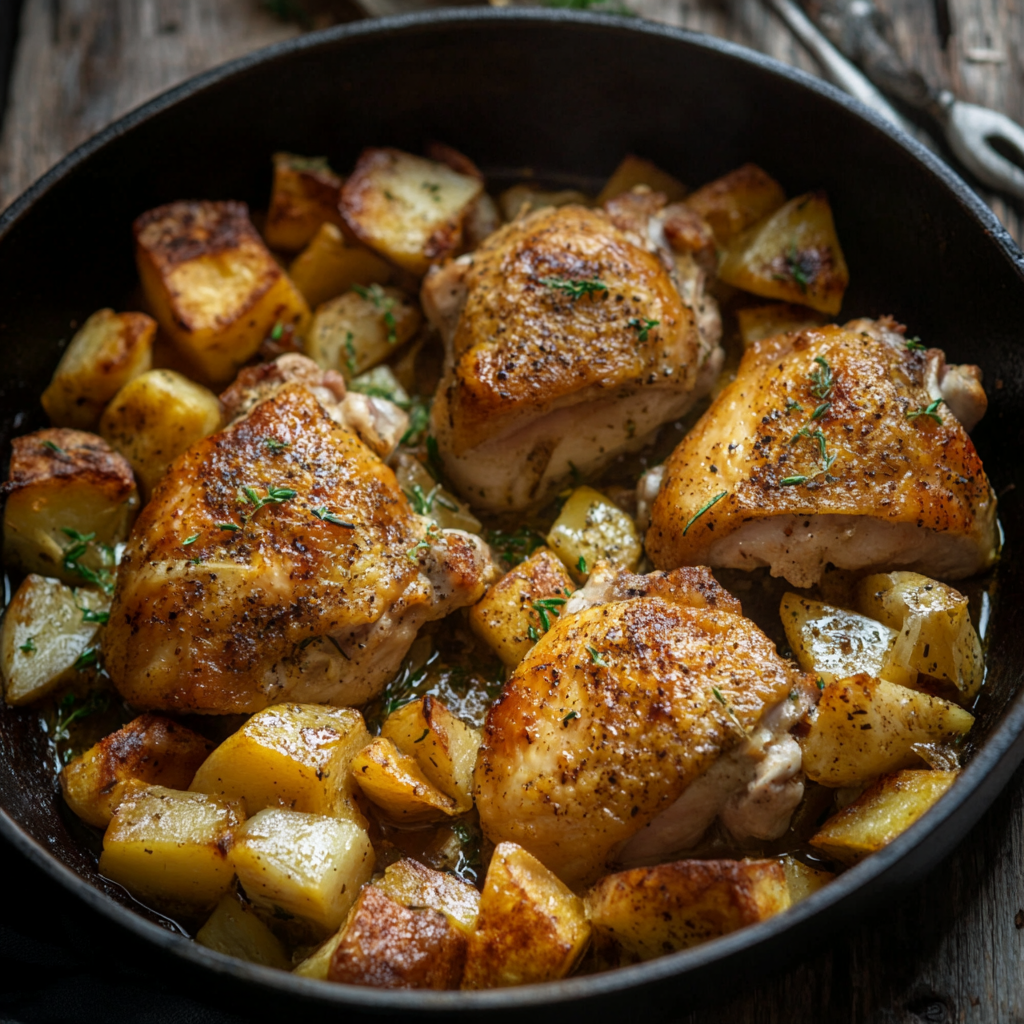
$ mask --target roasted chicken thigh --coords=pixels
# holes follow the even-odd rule
[[[518,842],[570,885],[589,882],[616,863],[653,863],[694,845],[718,815],[737,838],[781,836],[803,793],[800,748],[787,731],[809,708],[817,692],[813,682],[780,658],[770,640],[742,614],[739,603],[718,585],[707,569],[693,568],[640,576],[601,567],[566,605],[562,615],[519,666],[488,715],[475,773],[476,800],[484,833],[492,840]]]
[[[623,231],[605,213],[578,206],[540,209],[499,229],[477,250],[429,273],[421,291],[425,312],[445,338],[446,366],[433,408],[432,425],[447,472],[465,498],[482,509],[518,509],[544,501],[572,474],[594,472],[622,451],[642,446],[660,425],[682,414],[710,387],[720,362],[714,301],[701,295],[701,325],[681,293],[671,256],[635,231]]]
[[[281,701],[359,704],[373,696],[397,670],[420,625],[478,599],[491,569],[486,547],[477,537],[458,531],[443,531],[412,511],[392,472],[350,429],[335,422],[308,386],[292,382],[278,387],[223,432],[204,439],[175,461],[136,522],[121,564],[104,644],[106,666],[120,693],[136,707],[194,712],[252,712]]]
[[[978,368],[947,366],[942,352],[905,339],[902,327],[886,319],[803,330],[758,341],[744,355],[736,377],[677,448],[657,478],[640,482],[641,501],[657,489],[646,539],[647,554],[659,568],[698,564],[739,568],[766,566],[798,587],[815,584],[828,562],[842,569],[903,568],[946,579],[963,578],[991,566],[997,554],[996,500],[965,424],[974,425],[985,409]]]

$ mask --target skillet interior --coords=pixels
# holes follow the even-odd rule
[[[901,839],[786,915],[702,947],[615,973],[540,987],[485,993],[404,993],[322,986],[226,959],[182,939],[111,884],[102,881],[66,819],[50,772],[45,741],[31,714],[0,710],[0,830],[60,881],[105,913],[193,963],[296,995],[376,1009],[493,1010],[592,998],[608,1011],[636,985],[649,985],[645,1007],[660,993],[666,1013],[679,1008],[679,977],[688,975],[686,992],[745,962],[792,961],[793,940],[826,927],[946,854],[987,807],[1021,756],[1024,704],[1016,699],[1024,650],[1024,580],[1017,550],[1024,532],[1018,497],[1024,479],[1019,452],[1024,441],[1024,360],[1018,338],[1024,319],[1024,259],[987,210],[955,176],[910,142],[901,143],[825,85],[735,46],[659,26],[564,12],[486,10],[414,16],[341,28],[280,45],[183,86],[104,132],[58,167],[0,218],[0,353],[0,440],[6,460],[10,437],[44,424],[38,399],[76,322],[104,304],[123,308],[136,282],[129,233],[133,217],[153,205],[179,198],[242,198],[258,209],[269,194],[269,154],[277,149],[326,154],[337,168],[350,166],[363,144],[395,145],[416,151],[431,137],[456,145],[497,178],[519,177],[525,167],[545,178],[605,177],[627,150],[645,155],[695,185],[750,159],[759,162],[793,194],[818,186],[828,190],[852,277],[843,316],[892,313],[955,361],[979,362],[984,371],[991,407],[975,438],[998,494],[1007,538],[990,636],[988,680],[974,735],[979,749],[952,794]]]

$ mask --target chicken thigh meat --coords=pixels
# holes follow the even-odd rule
[[[586,884],[616,865],[655,863],[693,846],[718,815],[737,839],[781,836],[803,792],[800,749],[788,731],[817,699],[814,681],[779,657],[772,642],[742,614],[740,605],[701,567],[643,576],[601,569],[567,603],[562,615],[518,667],[488,715],[475,773],[476,800],[484,833],[494,842],[511,841],[521,844],[570,885]]]

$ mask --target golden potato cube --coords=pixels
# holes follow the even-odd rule
[[[574,489],[547,535],[548,544],[563,562],[575,580],[583,582],[598,561],[605,560],[618,567],[633,571],[637,568],[642,552],[642,546],[635,523],[630,516],[601,493],[586,486]]]
[[[303,248],[325,223],[340,226],[342,222],[338,206],[343,179],[331,170],[325,158],[305,157],[279,151],[273,155],[274,170],[272,191],[264,233],[267,243],[271,248],[294,253]]]
[[[462,985],[464,989],[498,988],[554,980],[566,977],[579,961],[588,943],[591,931],[583,901],[537,859],[514,843],[502,842],[495,848],[484,884],[475,928],[470,937]]]
[[[236,894],[228,894],[223,897],[206,923],[200,928],[195,937],[196,942],[208,948],[235,958],[290,972],[292,964],[282,943],[249,905]]]
[[[787,639],[800,666],[806,671],[815,673],[825,684],[861,673],[889,679],[902,685],[913,685],[917,676],[917,671],[894,661],[894,648],[897,638],[896,632],[878,621],[848,610],[790,593],[784,595],[780,608],[780,614]]]
[[[547,207],[559,207],[567,205],[593,206],[595,202],[593,198],[580,191],[571,189],[559,190],[545,190],[529,183],[521,183],[513,186],[501,193],[498,203],[505,220],[511,221],[522,215]]]
[[[473,773],[478,751],[482,741],[482,732],[455,717],[441,701],[429,694],[392,712],[383,725],[381,736],[392,741],[400,752],[415,759],[427,780],[443,793],[454,800],[458,814],[472,809]]]
[[[359,808],[350,767],[351,757],[371,741],[361,714],[356,709],[296,704],[277,704],[252,715],[242,727],[223,742],[198,769],[189,789],[243,801],[250,815],[265,808],[282,807],[313,814],[347,819],[365,829],[367,822]]]
[[[800,304],[830,315],[838,315],[849,279],[848,268],[836,234],[830,205],[824,192],[814,192],[792,199],[766,219],[734,239],[727,249],[719,269],[719,277],[725,283],[757,295]]]
[[[174,370],[160,369],[150,371],[135,378],[119,391],[102,416],[99,429],[103,437],[129,461],[147,498],[163,476],[171,462],[195,443],[220,428],[222,414],[217,395]]]
[[[980,642],[969,616],[967,598],[951,587],[917,573],[903,571],[867,576],[857,587],[859,609],[897,631],[898,636],[893,649],[893,659],[925,675],[950,682],[968,699],[976,694],[984,679],[984,659]]]
[[[974,717],[961,707],[937,697],[865,675],[859,675],[826,685],[816,708],[809,713],[809,731],[800,741],[803,753],[803,769],[808,778],[823,785],[834,787],[855,786],[888,772],[918,764],[921,759],[915,749],[918,745],[948,742],[967,733],[973,725]]]
[[[421,326],[422,315],[417,304],[398,289],[374,284],[367,287],[356,285],[354,289],[323,304],[316,311],[305,345],[306,354],[323,368],[340,370],[348,380],[382,362],[412,338]]]
[[[292,973],[299,976],[325,981],[327,980],[331,961],[335,950],[343,938],[344,927],[320,944],[316,949],[295,966]]]
[[[60,782],[66,803],[77,815],[91,825],[106,829],[114,812],[128,791],[140,785],[153,784],[179,790],[188,788],[197,770],[213,748],[213,743],[182,724],[162,716],[147,713],[137,717],[68,763],[61,771]]]
[[[228,857],[235,831],[246,815],[238,802],[220,800],[204,794],[177,791],[157,785],[130,791],[117,808],[104,835],[99,871],[102,875],[124,886],[133,896],[162,910],[194,912],[212,907],[229,891],[235,874]]]
[[[635,186],[642,185],[664,194],[670,203],[683,199],[686,193],[686,187],[678,179],[666,172],[650,161],[631,154],[627,154],[607,181],[597,198],[597,205],[602,206],[607,201],[632,190]]]
[[[920,818],[951,786],[958,775],[957,771],[925,770],[904,770],[880,779],[856,800],[830,819],[808,842],[827,856],[843,864],[853,864],[888,844]]]
[[[413,508],[419,514],[429,516],[443,529],[457,529],[479,534],[483,525],[472,513],[467,505],[437,482],[433,478],[421,461],[408,453],[398,453],[388,465],[393,465],[399,484]],[[351,386],[356,387],[358,382],[354,381]],[[379,367],[373,373],[385,368]]]
[[[94,430],[106,405],[127,381],[151,369],[153,340],[156,332],[156,322],[141,312],[117,313],[106,307],[91,315],[74,336],[60,361],[50,384],[41,396],[41,403],[55,426]]]
[[[410,858],[404,858],[386,867],[383,878],[373,884],[393,900],[407,907],[426,907],[442,912],[459,928],[468,934],[474,927],[479,911],[480,893],[474,886],[447,872],[434,870]]]
[[[785,303],[770,303],[768,304],[738,309],[737,314],[740,334],[744,349],[751,347],[756,341],[809,327],[821,326],[827,322],[826,317],[806,307]]]
[[[686,198],[685,203],[711,225],[720,246],[726,246],[739,234],[776,211],[786,203],[783,188],[761,168],[754,164],[747,164],[703,186]]]
[[[365,149],[341,191],[341,211],[347,225],[361,241],[397,265],[417,275],[424,275],[431,265],[458,251],[462,245],[464,219],[484,189],[477,176],[461,173],[444,164],[389,148]]]
[[[330,981],[387,989],[453,989],[458,987],[465,962],[467,941],[465,935],[445,914],[426,906],[407,907],[392,899],[375,884],[363,889],[333,951],[327,976]]]
[[[24,705],[39,699],[77,678],[79,659],[95,645],[101,621],[109,608],[110,600],[102,591],[83,589],[76,591],[56,580],[33,574],[25,578],[6,610],[0,632],[0,664],[2,668],[5,701],[11,705]]]
[[[549,623],[558,615],[566,599],[575,587],[560,559],[549,548],[541,548],[494,583],[479,602],[470,609],[469,620],[474,633],[490,646],[506,665],[515,668],[545,631],[540,612],[544,612]]]
[[[834,873],[811,866],[789,855],[784,855],[780,860],[785,874],[790,903],[794,904],[806,898],[826,885],[835,878]]]
[[[352,773],[364,795],[396,822],[407,823],[431,821],[461,813],[457,802],[435,787],[426,777],[416,759],[400,752],[391,739],[379,737],[353,757],[351,764]]]
[[[289,275],[310,306],[314,308],[329,300],[350,290],[355,285],[387,284],[392,274],[392,267],[369,248],[347,238],[333,223],[325,223],[319,229],[307,246],[295,259],[289,268]]]
[[[134,223],[137,265],[146,298],[160,327],[203,377],[215,385],[227,384],[277,326],[304,337],[310,314],[308,305],[270,253],[249,220],[248,207],[241,202],[176,202],[143,213]]]
[[[279,917],[294,918],[312,934],[322,937],[338,929],[355,900],[361,887],[368,882],[373,872],[375,857],[367,832],[351,821],[279,808],[266,808],[247,820],[238,830],[230,854],[230,860],[247,897],[257,907]]]
[[[791,905],[784,868],[777,860],[684,860],[676,862],[637,868],[610,875],[597,882],[587,894],[586,902],[594,937],[595,954],[601,966],[610,967],[652,959],[671,951],[688,948],[773,916]]]
[[[13,439],[4,518],[3,560],[6,566],[59,579],[71,585],[92,584],[113,592],[114,547],[125,541],[140,504],[130,464],[97,435],[63,428],[51,428]]]

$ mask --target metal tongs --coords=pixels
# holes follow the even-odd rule
[[[870,0],[819,0],[815,10],[824,34],[793,0],[765,0],[821,65],[829,80],[911,135],[919,134],[915,126],[900,115],[881,92],[891,94],[911,108],[926,112],[941,126],[948,145],[960,162],[980,181],[993,188],[1024,200],[1024,128],[1005,115],[989,108],[957,100],[949,90],[933,88],[918,71],[907,66],[894,48],[889,22]],[[863,69],[863,73],[850,61],[856,61]]]

